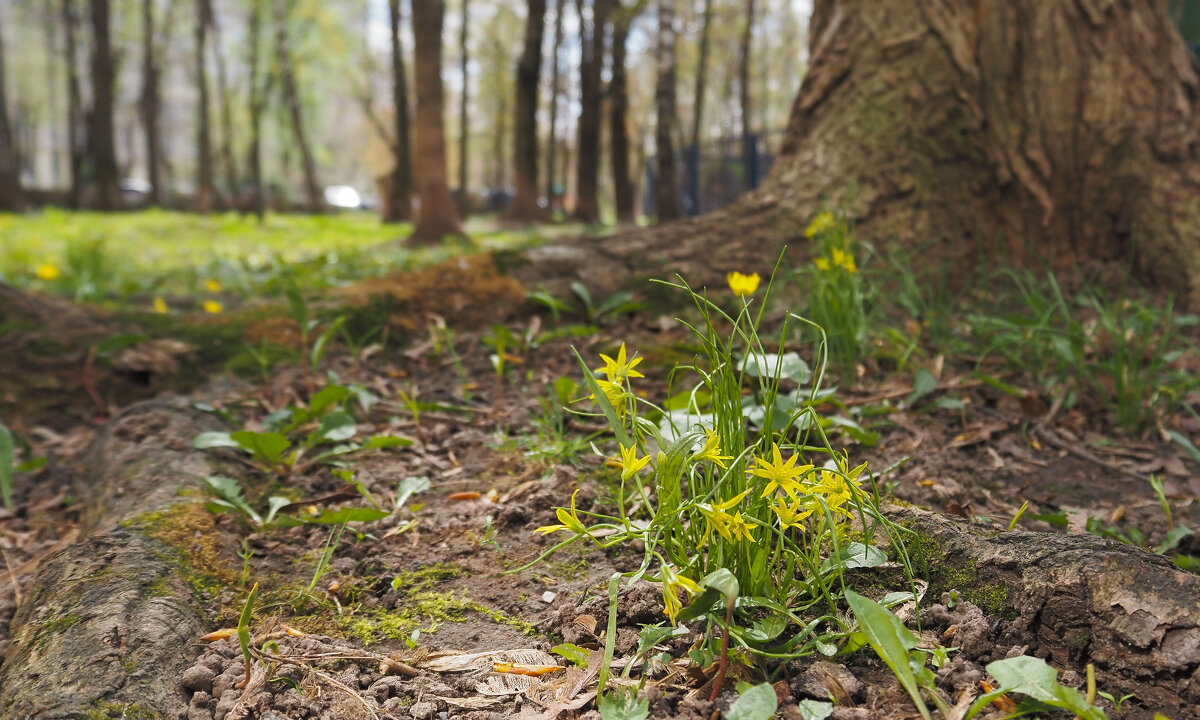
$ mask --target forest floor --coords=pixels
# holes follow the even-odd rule
[[[188,645],[195,662],[172,682],[189,705],[188,719],[362,717],[595,717],[596,676],[606,641],[609,576],[638,569],[641,553],[577,543],[522,571],[557,540],[534,530],[556,522],[555,507],[607,512],[617,503],[620,473],[601,457],[617,455],[615,441],[592,419],[564,411],[562,403],[587,395],[573,346],[588,363],[625,345],[643,359],[638,389],[659,404],[680,388],[670,386],[670,371],[703,353],[694,335],[675,318],[695,316],[685,304],[601,309],[603,299],[559,298],[567,307],[554,314],[473,259],[365,281],[289,307],[268,298],[217,314],[170,315],[170,326],[114,311],[101,315],[85,363],[42,367],[34,354],[1,373],[3,420],[19,439],[14,509],[0,512],[0,543],[7,568],[0,589],[0,647],[8,649],[7,625],[39,560],[74,541],[87,508],[76,501],[85,452],[101,422],[141,399],[181,397],[235,429],[265,430],[288,408],[306,408],[322,387],[344,387],[356,437],[401,436],[412,444],[353,452],[342,469],[322,464],[282,475],[230,448],[196,449],[221,463],[262,521],[271,495],[288,498],[282,514],[312,519],[346,508],[383,508],[382,518],[340,525],[301,521],[290,527],[272,527],[202,487],[191,488],[177,508],[153,519],[195,559],[193,591],[212,631],[236,628],[251,586],[260,587],[251,627],[259,644],[273,639],[286,661],[255,671],[248,689],[239,688],[247,669],[236,636]],[[989,291],[949,295],[915,313],[902,309],[898,290],[874,299],[890,311],[872,327],[872,347],[816,410],[838,420],[831,439],[869,466],[885,507],[912,505],[945,513],[976,529],[998,532],[1091,533],[1158,551],[1194,572],[1200,543],[1183,529],[1200,527],[1199,418],[1189,412],[1196,359],[1189,320],[1146,300],[1151,327],[1169,327],[1170,339],[1129,350],[1126,363],[1145,366],[1141,352],[1171,353],[1146,384],[1146,417],[1137,430],[1122,429],[1100,389],[1113,378],[1072,376],[1056,337],[1096,326],[1105,309],[1084,308],[1077,323],[1050,321],[1018,302],[1002,312]],[[797,703],[833,699],[833,718],[912,718],[918,715],[893,674],[871,650],[756,665],[736,655],[724,695],[709,703],[713,670],[689,663],[704,624],[693,622],[685,633],[662,639],[644,671],[650,718],[711,718],[731,707],[739,682],[773,681],[781,718],[814,717]],[[917,575],[931,582],[920,610],[921,634],[959,648],[936,676],[948,696],[979,690],[989,662],[1021,654],[1052,658],[1064,685],[1083,686],[1088,640],[1062,657],[1038,635],[1038,618],[1020,617],[1004,591],[942,572],[937,557],[914,553]],[[642,581],[620,592],[613,668],[633,662],[644,627],[665,623],[660,585]],[[1141,701],[1139,681],[1113,668],[1098,688],[1126,701],[1119,709],[1098,698],[1109,717],[1199,717],[1200,681],[1180,679],[1179,703],[1164,708]],[[769,326],[803,298],[800,285],[783,288],[763,323]],[[1104,367],[1120,340],[1104,336],[1080,362]],[[539,678],[502,671],[506,663],[564,666]],[[315,339],[340,316],[344,327],[313,362]],[[993,307],[993,325],[968,317],[968,308]],[[106,333],[125,338],[95,357]],[[129,708],[102,708],[99,717],[121,717]],[[1147,394],[1177,394],[1169,402],[1151,403]],[[1020,346],[1050,348],[1031,360]],[[990,707],[976,717],[999,718],[1006,712]],[[309,315],[318,321],[311,335],[300,328]],[[814,365],[812,345],[795,348]],[[1129,309],[1133,295],[1112,304]]]

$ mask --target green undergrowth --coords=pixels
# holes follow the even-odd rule
[[[179,578],[190,590],[197,601],[207,604],[219,599],[225,590],[237,587],[239,576],[228,563],[212,517],[201,502],[181,502],[160,510],[147,512],[123,522],[122,526],[163,543],[166,547],[159,558],[177,569]],[[146,597],[169,594],[169,578],[160,578],[145,588]],[[223,609],[219,614],[223,616],[234,614],[236,609],[232,607]]]
[[[973,558],[962,559],[949,557],[930,534],[912,528],[914,533],[909,541],[909,550],[918,566],[924,570],[924,575],[930,582],[926,597],[938,598],[945,592],[953,590],[961,597],[979,607],[986,616],[1014,620],[1020,615],[1013,606],[1009,588],[1002,583],[983,579]]]

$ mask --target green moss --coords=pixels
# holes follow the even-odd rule
[[[40,625],[35,632],[34,637],[34,644],[38,645],[42,642],[52,637],[63,633],[82,622],[84,619],[82,615],[71,613],[46,622]]]
[[[159,558],[177,569],[179,576],[199,601],[207,603],[218,597],[223,590],[236,586],[240,576],[227,564],[222,546],[211,515],[199,501],[176,504],[161,510],[144,513],[122,523],[126,527],[164,544],[168,550],[159,554]],[[146,597],[169,594],[169,578],[159,578],[145,588]]]
[[[907,547],[916,564],[923,566],[930,583],[928,595],[937,599],[944,592],[952,589],[957,590],[962,598],[977,606],[988,616],[1012,620],[1019,616],[1012,604],[1009,589],[1004,583],[984,581],[973,559],[951,561],[931,536],[918,530],[909,542]]]
[[[135,704],[120,703],[106,700],[97,700],[92,702],[92,707],[87,710],[85,717],[89,720],[158,720],[159,714]]]

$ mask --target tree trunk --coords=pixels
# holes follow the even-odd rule
[[[558,143],[557,134],[558,105],[561,92],[560,69],[560,53],[563,37],[563,17],[565,9],[565,0],[557,0],[556,5],[555,28],[553,46],[551,57],[551,99],[549,111],[546,176],[546,194],[551,214],[556,211],[556,167]]]
[[[707,69],[709,54],[709,42],[712,13],[712,0],[704,0],[694,93],[692,125],[690,139],[691,145],[698,148],[702,131],[702,122],[706,91]]]
[[[262,117],[266,104],[273,74],[267,73],[264,79],[260,80],[259,73],[262,26],[262,4],[265,0],[251,0],[250,15],[248,23],[248,41],[249,109],[251,136],[248,155],[253,188],[250,203],[260,223],[265,219],[265,196],[263,182],[261,159],[261,143]]]
[[[462,6],[459,41],[460,63],[460,71],[462,86],[460,94],[458,150],[458,183],[457,204],[460,217],[465,217],[469,209],[468,171],[468,144],[470,125],[468,113],[469,91],[468,53],[469,25],[469,0],[461,0]]]
[[[697,285],[722,283],[729,268],[767,272],[783,244],[804,246],[804,226],[821,208],[843,209],[861,239],[923,248],[927,265],[976,262],[979,251],[992,263],[1041,264],[1068,270],[1079,261],[1122,262],[1154,286],[1179,291],[1192,306],[1200,301],[1200,147],[1200,79],[1185,46],[1157,0],[1126,0],[1101,6],[1069,0],[987,0],[969,5],[919,4],[890,0],[868,5],[852,0],[817,0],[810,28],[810,69],[793,104],[784,143],[763,187],[699,222],[683,222],[607,240],[603,249],[575,249],[571,262],[597,278],[603,266],[626,276],[636,266],[640,276],[668,277],[680,271]],[[544,254],[559,252],[560,264],[567,261],[561,247],[546,246]]]
[[[314,160],[304,121],[303,107],[300,100],[294,60],[290,47],[288,23],[290,16],[291,0],[275,0],[276,48],[281,88],[298,150],[300,154],[307,208],[309,212],[320,212],[324,206],[322,194],[317,178]]]
[[[20,162],[10,123],[6,89],[6,77],[4,59],[3,32],[0,32],[0,211],[22,211],[26,205],[20,179]]]
[[[228,84],[228,78],[226,69],[224,49],[220,39],[220,26],[210,0],[202,0],[209,5],[208,19],[213,38],[214,53],[216,61],[218,98],[220,105],[222,136],[221,155],[226,187],[225,192],[232,204],[239,190],[237,171],[233,146],[232,99]]]
[[[751,99],[750,95],[752,54],[751,45],[755,20],[755,0],[745,0],[745,17],[739,44],[739,97],[741,128],[741,136],[744,141],[749,138],[751,131]]]
[[[211,210],[214,192],[213,186],[214,178],[212,162],[211,135],[208,80],[206,66],[207,31],[210,24],[211,0],[196,0],[197,13],[195,32],[195,70],[198,94],[197,115],[197,177],[194,201],[194,210],[199,213],[206,213]]]
[[[114,99],[115,83],[115,70],[110,38],[110,13],[109,0],[90,0],[92,35],[92,47],[91,70],[93,101],[89,121],[89,141],[95,178],[98,188],[98,204],[102,210],[119,210],[123,205],[119,183],[119,173],[115,150]]]
[[[447,235],[463,235],[460,221],[448,186],[444,116],[444,93],[441,75],[441,57],[442,35],[445,6],[444,0],[420,0],[412,4],[412,20],[415,43],[416,127],[417,150],[415,160],[415,173],[421,206],[417,225],[409,241],[421,245],[437,244]]]
[[[611,53],[612,65],[608,92],[610,117],[610,163],[613,176],[614,200],[617,222],[627,224],[634,222],[634,191],[630,171],[630,144],[628,128],[628,88],[626,67],[627,43],[631,24],[641,5],[636,2],[632,6],[620,7],[614,16]]]
[[[673,139],[676,114],[676,67],[674,13],[674,0],[658,0],[657,59],[656,112],[656,156],[658,173],[656,193],[656,212],[659,223],[678,219],[682,214],[676,168],[676,160]]]
[[[400,0],[388,0],[391,51],[395,141],[393,145],[395,164],[388,187],[389,199],[385,206],[383,221],[389,223],[406,222],[412,219],[412,168],[410,154],[407,80],[401,41],[401,15]]]
[[[164,203],[161,173],[160,96],[160,71],[155,46],[154,0],[142,0],[142,92],[140,101],[146,156],[147,177],[150,187],[150,206],[160,206]]]
[[[515,196],[509,212],[510,219],[522,222],[534,222],[543,215],[539,204],[537,110],[546,5],[546,0],[528,0],[523,52],[517,67],[515,88],[514,151],[513,162],[515,170]]]
[[[69,178],[69,206],[76,210],[81,206],[83,183],[83,169],[86,144],[83,137],[86,131],[83,121],[82,98],[79,79],[77,47],[79,19],[75,0],[61,0],[61,9],[67,69],[66,73],[68,102],[67,133]]]
[[[581,0],[576,0],[580,13],[580,32],[583,49],[580,64],[580,115],[578,125],[578,135],[576,167],[576,203],[575,216],[586,223],[596,223],[600,221],[599,191],[600,139],[602,107],[601,82],[604,54],[604,37],[612,0],[594,0],[590,26],[585,25]]]

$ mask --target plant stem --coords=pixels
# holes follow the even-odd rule
[[[727,667],[728,646],[730,637],[730,629],[733,619],[733,603],[727,603],[724,633],[722,641],[719,660],[718,671],[709,699],[709,703],[714,703],[719,696],[726,675]]]

